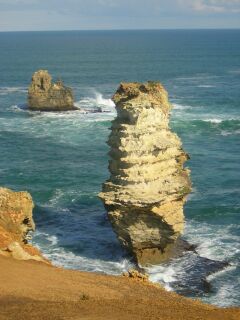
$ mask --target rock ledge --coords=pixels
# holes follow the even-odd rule
[[[31,196],[28,192],[14,192],[9,189],[0,187],[0,255],[14,258],[18,260],[35,260],[39,261],[48,262],[41,254],[38,249],[28,244],[29,232],[35,230],[35,225],[32,216],[32,210],[34,206]]]

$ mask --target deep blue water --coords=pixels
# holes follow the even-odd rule
[[[130,260],[122,250],[112,231],[101,203],[97,197],[102,182],[108,177],[107,164],[108,147],[105,143],[115,111],[110,98],[121,81],[135,81],[160,80],[168,91],[173,106],[171,126],[182,139],[184,147],[191,157],[188,166],[192,170],[193,191],[185,207],[186,221],[185,238],[198,245],[199,255],[213,259],[230,261],[231,267],[211,277],[212,292],[196,295],[205,301],[225,306],[238,305],[240,300],[239,267],[240,245],[239,217],[240,207],[240,30],[166,31],[42,32],[0,33],[0,185],[18,190],[27,190],[32,194],[35,204],[34,216],[37,226],[33,241],[55,263],[69,268],[118,274],[131,266]],[[18,106],[26,102],[27,89],[32,73],[39,69],[48,69],[55,79],[61,77],[67,85],[74,89],[77,106],[89,110],[99,106],[108,112],[96,114],[75,112],[63,113],[36,113],[25,111]],[[191,257],[186,256],[181,259],[149,270],[152,280],[164,283],[167,288],[174,288],[175,279],[186,278],[186,270],[192,267]]]

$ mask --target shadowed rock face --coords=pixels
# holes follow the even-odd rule
[[[160,83],[155,82],[142,83],[122,83],[113,97],[117,111],[117,117],[112,123],[111,133],[108,142],[110,149],[110,159],[109,164],[110,178],[103,185],[102,191],[99,195],[107,209],[109,218],[118,237],[123,246],[133,254],[139,264],[143,265],[159,263],[170,257],[176,249],[177,240],[183,230],[184,224],[183,206],[187,195],[191,190],[191,186],[188,169],[183,168],[184,162],[188,159],[188,155],[183,151],[181,142],[178,136],[169,129],[169,112],[171,108],[166,90]]]
[[[0,188],[0,254],[6,256],[10,256],[19,260],[27,260],[31,259],[41,261],[46,261],[38,250],[31,245],[27,244],[29,231],[35,230],[35,225],[32,216],[32,212],[34,205],[31,197],[28,192],[14,192],[8,189],[4,188]]]
[[[28,103],[29,109],[33,110],[48,111],[63,111],[74,110],[78,109],[74,105],[74,100],[72,90],[69,88],[64,86],[62,80],[52,84],[52,79],[47,70],[39,70],[33,74],[31,83],[28,90]]]

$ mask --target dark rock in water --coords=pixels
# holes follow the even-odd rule
[[[196,250],[197,246],[189,243],[189,242],[181,238],[178,238],[172,247],[171,251],[169,251],[169,259],[176,258],[183,256],[186,252],[192,252],[196,253]]]
[[[15,105],[15,109],[26,110],[28,109],[28,105],[26,103],[24,104],[18,104],[16,107]]]
[[[33,74],[31,83],[28,90],[28,105],[29,109],[33,110],[46,111],[61,111],[78,110],[78,108],[74,106],[74,101],[72,89],[65,86],[62,81],[57,81],[56,83],[52,83],[52,79],[50,75],[47,70],[39,70]]]
[[[220,271],[230,265],[227,261],[218,261],[207,258],[200,256],[196,253],[192,252],[187,252],[184,257],[178,259],[173,263],[177,266],[181,265],[181,271],[177,272],[177,280],[171,283],[171,287],[178,293],[189,296],[200,296],[206,293],[210,293],[213,289],[210,283],[207,278],[210,275]]]
[[[101,107],[98,107],[92,110],[88,110],[89,113],[102,113],[103,111]]]

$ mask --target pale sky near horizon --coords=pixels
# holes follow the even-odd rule
[[[190,28],[240,28],[240,0],[64,0],[0,0],[0,31],[17,31],[58,30],[84,30],[139,29],[159,29],[163,28],[167,29]]]

